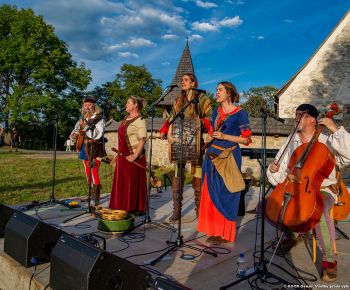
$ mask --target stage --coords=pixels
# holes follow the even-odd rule
[[[182,247],[178,250],[168,254],[160,261],[153,266],[148,265],[170,247],[165,241],[174,241],[178,235],[177,231],[178,225],[167,223],[172,211],[171,186],[159,194],[152,190],[150,202],[150,215],[152,223],[147,223],[137,227],[126,234],[112,234],[99,231],[97,227],[98,220],[88,213],[65,223],[63,221],[80,213],[80,209],[69,209],[61,205],[47,206],[26,211],[25,213],[53,226],[58,226],[64,231],[77,237],[87,233],[94,233],[106,239],[106,250],[137,265],[142,265],[143,269],[149,270],[153,278],[163,275],[192,289],[217,289],[236,280],[236,260],[240,253],[245,253],[248,267],[253,267],[253,255],[256,241],[256,250],[260,251],[260,234],[256,234],[256,229],[260,233],[260,222],[257,227],[255,214],[246,214],[238,220],[237,240],[235,244],[231,243],[216,245],[206,243],[206,236],[196,231],[197,222],[194,209],[193,189],[187,184],[184,191],[183,210],[181,230],[185,244],[217,253],[217,257],[186,247]],[[31,280],[34,267],[24,268],[3,252],[4,239],[0,239],[0,289],[28,289],[31,282],[31,289],[49,289],[50,263],[42,264],[38,266]],[[350,265],[350,249],[348,240],[342,238],[337,241],[338,281],[332,284],[321,282],[319,271],[319,263],[313,264],[309,247],[303,243],[292,249],[291,253],[287,256],[295,266],[316,276],[317,281],[306,281],[315,289],[321,285],[334,286],[345,289],[350,287],[350,280],[346,272]],[[275,256],[269,269],[270,272],[291,282],[298,283],[287,274],[295,272],[286,262],[284,258]],[[245,198],[247,210],[255,208],[258,200],[259,188],[253,186]],[[265,231],[265,246],[267,247],[275,237],[275,230],[266,222]],[[345,233],[350,233],[350,226],[347,220],[338,224]],[[247,280],[231,289],[251,289]],[[282,287],[259,283],[262,289],[280,289]],[[102,206],[108,206],[109,196],[105,193],[102,200]],[[143,217],[139,215],[136,219],[135,226],[142,222]],[[287,270],[285,272],[272,264],[277,264]],[[271,252],[264,254],[268,260],[271,256]],[[85,207],[87,202],[82,202],[80,206]],[[321,258],[318,249],[318,262]]]

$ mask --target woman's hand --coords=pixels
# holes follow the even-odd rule
[[[215,131],[212,136],[213,138],[223,140],[225,139],[226,135],[219,131]]]
[[[129,162],[133,162],[134,161],[139,157],[135,154],[130,154],[132,155],[128,155],[126,158]]]
[[[334,119],[328,118],[321,118],[318,122],[319,125],[323,125],[324,126],[330,131],[333,133],[337,131],[338,129],[338,128],[334,121],[332,120]]]
[[[167,138],[167,139],[169,143],[169,144],[173,144],[177,142],[178,142],[178,140],[172,136],[172,135],[168,133]]]

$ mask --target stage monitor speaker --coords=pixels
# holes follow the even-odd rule
[[[161,277],[157,277],[151,287],[151,289],[158,290],[193,290],[175,281]]]
[[[49,261],[51,252],[58,240],[63,233],[62,231],[23,213],[16,211],[8,222],[5,229],[4,252],[6,253],[22,265],[26,267],[30,267],[36,264],[44,263]]]
[[[51,256],[50,275],[50,287],[55,290],[98,290],[102,289],[135,290],[142,290],[147,288],[151,276],[147,272],[136,265],[124,259],[102,250],[68,235],[64,234],[60,238],[53,251]]]
[[[15,211],[16,210],[12,208],[2,204],[0,204],[0,238],[3,238],[4,236],[5,231],[5,227],[7,223],[10,219],[14,213]]]

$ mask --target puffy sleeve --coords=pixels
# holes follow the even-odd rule
[[[241,130],[241,134],[240,136],[247,139],[247,143],[246,146],[247,146],[252,143],[252,138],[251,140],[252,135],[251,128],[249,122],[248,113],[244,110],[242,109],[240,112],[240,116],[238,120],[239,124],[240,132]]]
[[[330,135],[327,141],[327,145],[332,148],[332,149],[336,154],[337,163],[341,166],[345,166],[349,164],[350,164],[350,134],[345,130],[343,126],[341,126],[337,131]]]
[[[146,123],[144,119],[140,119],[138,126],[137,135],[138,140],[145,139],[146,139],[147,135]]]

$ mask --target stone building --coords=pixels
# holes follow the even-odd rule
[[[319,110],[324,111],[330,103],[335,102],[344,110],[336,119],[343,120],[350,118],[350,22],[350,9],[312,56],[306,63],[276,94],[277,111],[279,116],[283,118],[293,118],[295,109],[300,103],[310,103],[316,106]]]

